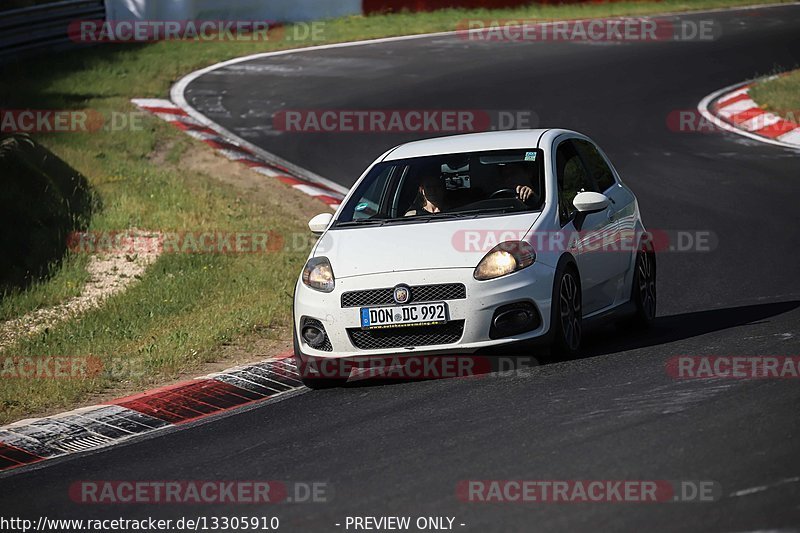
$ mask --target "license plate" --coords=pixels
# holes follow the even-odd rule
[[[447,323],[448,311],[447,304],[443,302],[386,307],[360,308],[361,329],[375,329],[393,327],[434,325]]]

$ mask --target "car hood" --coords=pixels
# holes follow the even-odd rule
[[[370,227],[336,229],[327,231],[314,250],[313,257],[326,256],[330,261],[336,278],[391,272],[440,268],[474,268],[485,254],[498,243],[521,239],[531,227],[539,216],[541,212],[529,212],[520,214],[472,219],[456,219]]]

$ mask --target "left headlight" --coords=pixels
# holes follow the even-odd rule
[[[302,280],[305,285],[311,288],[319,291],[328,293],[333,291],[335,286],[335,279],[331,264],[326,257],[316,257],[309,260],[304,267],[302,275]]]
[[[476,280],[489,280],[504,276],[525,268],[534,263],[536,255],[532,246],[526,242],[522,241],[510,241],[499,244],[487,253],[476,267],[473,275]]]

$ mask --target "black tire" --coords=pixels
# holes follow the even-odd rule
[[[570,265],[558,268],[554,282],[552,322],[551,326],[554,332],[553,341],[553,350],[562,357],[570,357],[575,355],[579,352],[583,334],[582,309],[582,299],[580,278],[576,268]]]
[[[626,323],[628,326],[640,329],[646,329],[655,321],[657,305],[656,261],[654,252],[644,248],[637,253],[634,270],[631,295],[631,301],[634,305],[635,313]]]
[[[306,356],[301,353],[299,343],[297,337],[296,332],[293,333],[294,356],[300,379],[304,386],[314,390],[319,390],[340,387],[346,384],[349,378],[345,377],[327,377],[318,375],[312,370],[317,369],[325,368],[325,361],[317,358]]]

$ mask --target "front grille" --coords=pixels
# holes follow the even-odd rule
[[[464,284],[455,283],[410,286],[411,298],[410,303],[415,303],[461,299],[466,298],[466,288]],[[393,298],[394,287],[347,292],[343,293],[341,297],[342,308],[378,305],[391,305],[396,303]]]
[[[325,329],[321,321],[315,318],[303,317],[301,324],[301,331],[304,326],[308,325],[315,326],[320,329],[325,333],[325,338],[324,343],[320,346],[314,348],[323,351],[329,352],[333,350],[332,345]]]
[[[363,350],[369,350],[406,347],[413,346],[426,346],[456,343],[462,337],[464,326],[464,320],[453,321],[443,325],[398,327],[381,329],[365,330],[354,328],[347,330],[350,340],[356,348]]]

